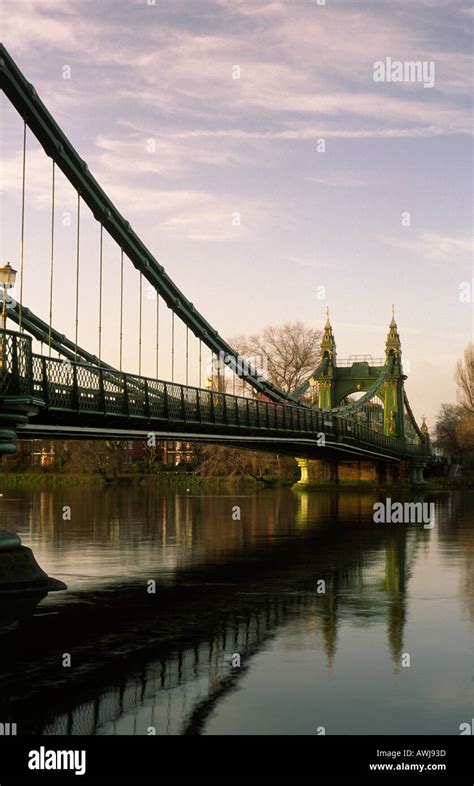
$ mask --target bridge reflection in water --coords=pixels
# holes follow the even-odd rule
[[[109,489],[99,495],[70,489],[66,491],[10,494],[18,499],[2,502],[1,514],[15,506],[18,529],[46,567],[67,580],[72,592],[43,600],[33,617],[26,614],[14,629],[3,630],[1,651],[0,718],[17,722],[22,733],[47,734],[148,734],[152,726],[158,734],[199,734],[221,700],[236,689],[257,655],[270,645],[274,636],[294,621],[303,621],[306,630],[314,633],[314,654],[330,671],[337,653],[339,627],[344,619],[367,630],[373,624],[386,627],[386,654],[397,671],[400,665],[406,614],[406,591],[417,550],[434,535],[420,526],[377,526],[372,523],[373,493],[316,494],[281,492],[248,496],[184,495],[157,496],[155,492]],[[67,497],[74,510],[74,497],[82,499],[81,522],[67,529],[56,514]],[[243,522],[229,522],[230,504],[241,503]],[[72,668],[63,668],[61,661],[64,652],[71,652]],[[146,583],[156,578],[157,594],[147,594]],[[240,653],[241,668],[232,668],[231,654]],[[326,594],[317,593],[317,580],[326,581]],[[57,568],[63,563],[63,570],[88,573],[72,577]],[[443,524],[443,506],[439,507],[437,524]]]

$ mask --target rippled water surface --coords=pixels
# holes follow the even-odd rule
[[[4,490],[0,502],[0,527],[18,532],[47,573],[68,583],[68,592],[50,594],[37,604],[2,603],[0,623],[0,720],[16,722],[21,732],[57,734],[156,734],[315,734],[320,727],[333,734],[459,734],[459,725],[473,718],[474,672],[474,494],[428,493],[418,499],[435,503],[435,526],[374,524],[371,516],[378,492],[356,491],[296,493],[288,489],[252,493],[164,492],[143,488]],[[71,507],[71,521],[62,519],[65,505]],[[64,653],[71,655],[71,667],[63,667]]]

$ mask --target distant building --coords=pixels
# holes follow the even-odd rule
[[[189,462],[193,460],[195,455],[193,447],[190,442],[180,441],[166,441],[162,443],[163,457],[163,463],[172,463],[176,466],[184,462]]]
[[[4,465],[10,461],[22,461],[24,466],[39,468],[52,467],[58,460],[67,461],[69,454],[68,447],[69,441],[58,442],[53,440],[37,440],[22,440],[18,442],[18,449],[17,453],[5,458]],[[183,441],[159,441],[156,446],[156,461],[176,465],[191,461],[196,457],[191,443]],[[148,461],[150,457],[145,438],[141,440],[127,440],[124,445],[124,463],[130,465],[139,461]]]

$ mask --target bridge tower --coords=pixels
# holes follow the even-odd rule
[[[324,334],[320,346],[320,360],[322,361],[325,357],[329,357],[329,363],[325,373],[318,378],[318,407],[324,409],[331,410],[335,405],[334,396],[334,392],[336,372],[335,370],[336,364],[336,345],[329,317],[329,309],[327,309],[327,320],[325,325]]]
[[[365,361],[355,360],[349,367],[344,361],[342,366],[337,366],[336,344],[328,313],[320,348],[320,360],[328,358],[328,364],[324,372],[318,378],[318,407],[327,410],[340,407],[343,399],[355,391],[368,391],[378,376],[384,369],[383,363],[371,366]],[[380,389],[378,394],[384,406],[384,420],[383,429],[385,435],[405,439],[405,429],[403,383],[407,376],[403,375],[401,342],[392,306],[392,316],[385,346],[385,369],[393,356],[394,362],[392,370]]]
[[[389,377],[385,382],[383,388],[384,410],[384,433],[389,436],[397,437],[405,440],[404,413],[403,386],[406,376],[403,374],[401,356],[401,343],[397,324],[395,320],[394,309],[392,305],[392,316],[386,341],[385,357],[387,365],[392,354],[395,359],[394,367]]]

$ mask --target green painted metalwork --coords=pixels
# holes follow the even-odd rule
[[[258,371],[239,362],[239,354],[226,342],[176,286],[152,254],[132,229],[128,221],[123,217],[92,175],[87,166],[53,118],[37,94],[33,86],[26,79],[4,46],[0,44],[0,86],[45,150],[75,188],[94,215],[131,261],[160,295],[172,311],[177,314],[187,327],[215,353],[220,354],[227,366],[231,368],[258,392],[267,396],[274,401],[289,401],[288,396],[276,386],[261,377]]]
[[[0,375],[0,410],[15,401],[29,406],[31,424],[61,424],[65,434],[73,424],[84,426],[95,425],[112,430],[117,426],[140,430],[144,434],[162,429],[185,428],[189,434],[205,432],[216,436],[220,434],[251,435],[257,443],[264,435],[273,435],[289,441],[306,437],[317,454],[324,454],[324,448],[316,445],[322,433],[332,450],[359,451],[383,457],[425,456],[426,446],[410,445],[400,439],[377,432],[348,418],[310,408],[246,398],[124,373],[88,364],[72,362],[31,353],[31,338],[19,333],[0,331],[0,342],[10,349],[4,354]]]
[[[0,86],[45,150],[63,172],[78,193],[78,221],[81,200],[86,203],[101,226],[117,243],[133,264],[186,326],[201,341],[265,400],[250,399],[122,373],[112,368],[53,328],[51,321],[47,324],[21,304],[8,307],[9,316],[35,337],[60,353],[66,360],[31,354],[31,337],[9,331],[0,331],[0,452],[12,452],[16,426],[22,427],[29,418],[36,422],[60,424],[67,431],[74,423],[93,423],[101,433],[115,421],[140,429],[156,425],[185,424],[188,429],[205,427],[209,433],[269,433],[287,439],[296,434],[306,434],[311,440],[322,432],[337,442],[355,448],[362,445],[390,456],[427,455],[430,443],[417,425],[404,390],[400,337],[393,317],[386,343],[385,361],[372,365],[364,359],[345,365],[337,363],[336,346],[328,316],[321,345],[320,364],[310,377],[318,382],[318,410],[295,402],[309,387],[308,379],[289,396],[240,361],[240,357],[184,296],[109,199],[4,47],[0,44]],[[383,433],[369,427],[354,417],[375,394],[385,404]],[[420,444],[408,444],[404,423],[420,440]],[[357,391],[366,393],[359,401],[347,403],[347,396]],[[77,297],[76,293],[76,340],[77,336]],[[79,260],[79,234],[76,253]]]
[[[23,305],[20,311],[20,304],[13,302],[7,306],[8,317],[19,326],[21,318],[21,325],[35,338],[41,342],[48,344],[51,340],[51,347],[64,357],[70,360],[78,360],[94,365],[99,365],[99,360],[97,356],[93,355],[83,348],[79,346],[51,326]],[[113,367],[101,360],[100,363],[103,367],[112,369]]]
[[[337,362],[336,344],[328,314],[320,349],[320,364],[311,377],[318,382],[318,408],[348,417],[356,416],[374,397],[378,397],[383,405],[384,415],[383,431],[386,436],[392,436],[402,440],[408,439],[405,430],[407,423],[423,444],[427,442],[426,436],[417,425],[404,388],[406,377],[403,372],[401,357],[401,344],[397,326],[393,314],[390,324],[385,347],[385,359],[372,366],[367,359],[356,359],[352,362]],[[291,394],[295,400],[306,391],[310,378]],[[364,392],[359,400],[351,402],[347,400],[350,394]]]
[[[298,401],[307,391],[310,386],[310,379],[317,380],[323,375],[327,368],[329,363],[329,358],[327,357],[323,357],[322,361],[308,379],[301,383],[296,389],[292,391],[289,397],[294,401]]]

